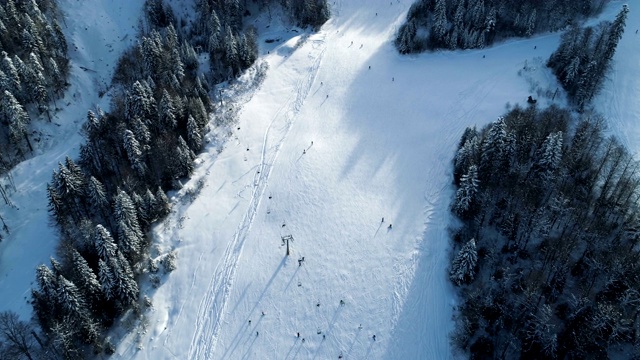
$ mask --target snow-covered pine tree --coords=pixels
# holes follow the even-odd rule
[[[99,272],[99,281],[101,285],[102,292],[107,300],[112,300],[115,296],[115,281],[114,277],[110,268],[107,264],[103,259],[99,259],[99,266],[98,264]]]
[[[608,38],[606,46],[606,50],[604,56],[605,60],[607,63],[612,59],[617,47],[619,41],[622,37],[625,27],[629,9],[627,4],[623,4],[622,8],[611,25],[609,29]]]
[[[174,161],[174,175],[176,178],[188,176],[193,172],[194,168],[193,161],[196,157],[185,141],[182,136],[178,136],[178,143],[176,147],[176,157]]]
[[[189,141],[189,146],[192,151],[197,152],[202,149],[202,137],[201,130],[195,120],[193,116],[189,115],[187,122],[187,137]]]
[[[506,124],[505,123],[504,118],[500,117],[497,121],[490,125],[489,129],[481,144],[481,157],[479,167],[481,179],[486,180],[493,175],[495,169],[503,164],[505,160],[505,147],[507,140]]]
[[[478,138],[475,136],[467,139],[463,146],[458,150],[454,159],[454,174],[456,181],[458,185],[465,171],[473,164],[477,162],[479,150]]]
[[[65,212],[65,207],[63,203],[61,195],[57,191],[52,185],[48,183],[47,187],[48,209],[49,211],[56,221],[58,225],[62,225],[66,221],[65,219],[67,214]]]
[[[173,75],[180,81],[184,78],[184,65],[182,59],[180,55],[180,49],[176,32],[172,24],[167,27],[165,42],[169,56],[167,57],[168,61],[168,69],[169,73]]]
[[[158,188],[155,194],[156,204],[155,212],[158,217],[162,217],[168,214],[171,210],[171,206],[170,202],[168,198],[160,186]]]
[[[139,288],[133,276],[133,272],[129,263],[119,251],[116,258],[109,261],[114,281],[114,286],[116,297],[124,304],[128,305],[133,303],[137,300],[139,293]]]
[[[58,315],[57,310],[57,278],[49,268],[46,265],[42,264],[36,268],[36,273],[37,289],[32,289],[32,304],[35,315],[35,317],[43,330],[47,331],[52,323],[53,319]]]
[[[74,283],[68,280],[62,275],[58,275],[57,285],[58,285],[56,294],[58,298],[58,302],[66,313],[71,314],[75,319],[83,316],[89,316],[87,306],[84,298]]]
[[[89,200],[93,207],[97,208],[99,211],[103,211],[107,209],[109,205],[109,203],[104,185],[98,180],[94,176],[90,176],[90,177],[87,183],[87,196]]]
[[[155,197],[152,192],[147,188],[143,197],[142,206],[140,209],[140,217],[143,222],[147,224],[147,225],[156,220],[158,216],[157,211],[157,202]]]
[[[138,118],[145,123],[149,122],[155,112],[156,105],[150,88],[146,81],[136,81],[126,95],[125,100],[125,113],[127,118],[130,119]]]
[[[106,261],[106,260],[116,257],[117,247],[111,235],[107,229],[99,223],[96,227],[94,237],[94,245],[97,253],[100,258]]]
[[[74,198],[79,197],[84,191],[84,184],[82,181],[81,177],[77,176],[68,168],[64,164],[60,163],[58,165],[59,168],[57,173],[54,173],[54,181],[53,183],[58,193],[62,196],[65,201],[69,201]]]
[[[432,26],[431,31],[432,36],[435,43],[444,43],[448,24],[447,25],[446,9],[446,5],[445,0],[435,0],[434,9],[433,13],[434,21]]]
[[[176,114],[176,110],[173,104],[173,101],[166,89],[164,89],[162,95],[160,102],[158,105],[158,109],[159,123],[161,131],[170,132],[176,127],[177,123]]]
[[[6,120],[9,124],[9,139],[12,144],[18,148],[21,153],[24,153],[24,144],[26,144],[30,152],[32,152],[33,148],[28,137],[28,126],[30,122],[30,119],[27,113],[22,106],[16,99],[11,92],[5,90],[2,99],[2,115],[4,115]]]
[[[450,279],[457,285],[459,285],[473,281],[475,274],[477,262],[477,252],[475,239],[472,239],[464,245],[453,260],[450,271]]]
[[[466,217],[473,203],[476,199],[479,184],[477,166],[475,165],[471,165],[468,170],[462,177],[460,181],[460,186],[456,193],[456,196],[453,207],[455,213],[462,217]]]
[[[145,176],[146,170],[146,166],[144,162],[142,154],[141,147],[132,131],[128,130],[124,130],[123,139],[123,145],[128,158],[130,163],[133,170],[135,170],[138,176],[143,179]]]
[[[225,64],[229,71],[228,77],[230,78],[236,75],[239,62],[238,47],[237,41],[236,37],[228,26],[225,33],[224,42],[225,52],[223,60]]]
[[[143,37],[141,43],[140,48],[140,52],[142,55],[143,65],[147,75],[151,76],[155,76],[158,72],[158,68],[161,62],[162,44],[160,36],[157,31],[153,30],[149,37]]]
[[[72,272],[71,274],[73,282],[75,283],[85,296],[90,307],[94,307],[93,310],[97,310],[98,302],[101,297],[101,285],[96,275],[82,255],[76,250],[72,248],[71,253]]]
[[[415,42],[416,40],[417,30],[415,22],[409,21],[400,27],[395,41],[398,51],[402,54],[407,54],[416,51],[416,46]]]
[[[8,90],[12,94],[22,94],[22,84],[19,73],[12,60],[5,51],[1,51],[2,61],[2,65],[1,70],[5,73],[9,80],[9,88],[4,90]]]
[[[41,113],[48,111],[48,105],[49,99],[46,87],[46,81],[42,71],[43,69],[34,53],[31,53],[30,60],[27,72],[27,90],[33,102],[37,103],[38,109]]]
[[[131,262],[136,262],[140,255],[140,249],[141,245],[144,241],[144,237],[138,221],[138,215],[134,203],[125,191],[119,190],[115,198],[114,215],[116,221],[118,234],[119,247]]]
[[[536,166],[542,177],[546,180],[550,180],[553,175],[560,166],[560,163],[562,159],[563,133],[560,131],[555,133],[550,133],[546,138],[539,151],[538,160],[535,166]]]

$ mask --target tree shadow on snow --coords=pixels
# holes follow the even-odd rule
[[[260,322],[262,321],[262,317],[260,314],[257,321],[252,324],[254,324],[252,329],[247,329],[247,327],[251,327],[248,323],[257,307],[260,303],[266,292],[270,287],[276,277],[282,268],[286,265],[287,257],[283,257],[283,258],[269,280],[265,286],[258,299],[249,313],[248,317],[244,318],[244,324],[236,334],[230,344],[230,345],[223,354],[222,358],[227,358],[232,356],[232,355],[237,349],[241,344],[240,344],[243,334],[246,334],[247,332],[254,337],[255,337],[255,330]],[[237,304],[241,304],[241,301],[238,301]],[[255,342],[255,339],[253,339],[252,343]],[[246,343],[247,339],[244,343]]]

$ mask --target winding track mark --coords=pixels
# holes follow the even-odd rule
[[[313,46],[312,52],[317,53],[308,75],[296,84],[296,92],[289,98],[272,119],[264,134],[259,171],[254,176],[254,188],[249,202],[249,206],[232,239],[227,246],[222,261],[217,267],[211,280],[210,285],[199,306],[194,333],[189,350],[188,359],[211,359],[214,353],[237,268],[244,244],[252,224],[268,182],[269,177],[281,148],[292,126],[295,119],[311,89],[326,48],[326,44],[322,40],[322,46]],[[283,109],[284,115],[285,131],[281,138],[276,140],[278,145],[268,148],[269,135],[274,124],[282,118]],[[326,34],[316,34],[322,37],[324,41]]]

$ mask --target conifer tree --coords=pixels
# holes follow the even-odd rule
[[[169,132],[173,130],[177,126],[176,111],[169,93],[164,89],[162,95],[160,102],[158,105],[158,110],[160,129],[163,131]]]
[[[194,118],[190,114],[187,121],[187,137],[189,141],[190,148],[195,152],[202,150],[202,138],[201,131],[198,126]]]
[[[96,227],[94,237],[94,244],[97,253],[100,258],[106,261],[116,256],[117,248],[109,231],[102,225],[98,224]]]
[[[140,254],[140,246],[144,241],[142,232],[138,220],[138,215],[134,203],[126,192],[119,190],[115,199],[114,214],[117,226],[120,249],[126,254],[128,259],[133,262],[139,258]]]
[[[155,213],[156,213],[158,217],[162,217],[166,215],[170,212],[171,209],[170,202],[166,195],[162,189],[159,186],[155,194],[156,204],[156,208]]]
[[[457,285],[459,285],[473,281],[475,274],[475,270],[477,263],[477,252],[475,239],[472,239],[464,245],[453,260],[450,271],[450,279]]]
[[[476,201],[476,195],[478,191],[478,173],[476,165],[471,165],[466,173],[462,177],[460,181],[460,186],[456,193],[456,197],[454,203],[454,208],[455,213],[462,217],[466,217],[474,201]]]
[[[9,141],[20,149],[22,149],[22,144],[25,143],[28,147],[29,151],[33,152],[33,148],[28,137],[28,130],[27,128],[30,121],[29,117],[27,113],[13,95],[9,91],[5,90],[2,100],[2,112],[9,124]]]
[[[143,160],[142,155],[141,147],[132,131],[128,130],[124,130],[123,144],[128,158],[132,167],[140,178],[144,178],[146,171],[146,166]]]
[[[82,255],[77,250],[73,249],[71,251],[71,262],[73,266],[72,280],[85,295],[89,306],[93,307],[93,311],[98,310],[98,302],[101,297],[101,286],[96,275]]]

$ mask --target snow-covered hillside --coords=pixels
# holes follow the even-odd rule
[[[505,112],[505,104],[524,104],[528,95],[537,95],[535,87],[556,90],[555,81],[542,64],[557,46],[559,34],[547,34],[524,40],[512,40],[486,50],[433,53],[410,57],[398,55],[390,41],[407,11],[410,1],[335,1],[332,19],[299,47],[302,35],[290,32],[281,33],[286,42],[263,50],[262,60],[271,65],[266,80],[241,111],[240,120],[222,151],[210,146],[188,188],[203,177],[206,186],[195,202],[182,206],[154,231],[161,248],[178,250],[179,267],[154,294],[147,331],[127,336],[117,351],[119,358],[158,359],[253,359],[334,358],[373,359],[443,359],[452,357],[448,340],[455,297],[447,279],[449,202],[452,197],[450,163],[459,137],[466,126],[486,124]],[[281,236],[293,235],[292,254],[286,258]],[[612,18],[621,4],[613,3],[602,18]],[[538,105],[547,105],[551,100],[540,98]]]
[[[114,67],[123,50],[135,43],[138,21],[141,15],[142,1],[114,0],[95,0],[89,1],[59,0],[58,4],[64,15],[64,21],[60,21],[67,40],[70,60],[70,86],[65,93],[65,98],[55,101],[59,109],[53,117],[51,125],[44,119],[34,121],[40,132],[36,153],[34,157],[19,164],[12,172],[16,185],[16,192],[10,196],[15,208],[4,207],[3,213],[11,232],[0,245],[0,310],[14,310],[24,319],[30,319],[31,307],[28,303],[37,265],[49,262],[49,257],[54,256],[58,238],[53,228],[49,226],[49,218],[47,208],[46,183],[50,181],[52,172],[66,156],[77,158],[78,147],[83,140],[79,131],[86,118],[87,111],[99,107],[108,111],[109,95],[100,97],[99,93],[106,91],[111,79]]]
[[[256,21],[263,40],[281,37],[282,41],[263,45],[261,59],[271,67],[263,84],[242,107],[238,121],[229,137],[216,130],[225,143],[213,142],[200,157],[196,172],[186,189],[203,179],[205,186],[195,202],[175,204],[173,213],[154,229],[154,241],[161,250],[177,249],[179,268],[165,278],[159,289],[142,288],[153,300],[145,330],[131,333],[122,340],[113,359],[335,359],[342,353],[345,359],[452,359],[448,340],[455,297],[447,278],[450,218],[448,208],[452,196],[450,162],[465,126],[486,124],[505,112],[505,104],[524,104],[528,95],[536,96],[535,87],[556,89],[555,81],[542,64],[557,46],[560,34],[547,34],[524,40],[512,40],[484,50],[430,53],[414,56],[399,56],[390,43],[412,0],[336,0],[332,7],[332,18],[319,32],[308,36],[273,24],[267,29],[265,17]],[[57,238],[48,224],[45,188],[54,167],[68,155],[75,158],[81,138],[79,131],[88,109],[108,106],[108,96],[97,96],[106,88],[119,54],[133,43],[143,1],[105,0],[80,1],[58,0],[65,17],[72,66],[71,85],[64,100],[57,101],[60,108],[37,156],[19,165],[13,172],[18,188],[12,199],[17,206],[5,214],[13,232],[0,246],[0,310],[11,309],[28,319],[31,309],[27,303],[35,267],[54,254]],[[634,151],[640,149],[637,136],[639,81],[637,65],[639,13],[632,3],[626,31],[616,55],[612,76],[595,106],[612,117],[611,129]],[[610,3],[601,18],[612,19],[623,2]],[[292,234],[291,255],[287,257],[280,237]],[[540,97],[538,104],[543,106],[551,101]]]

